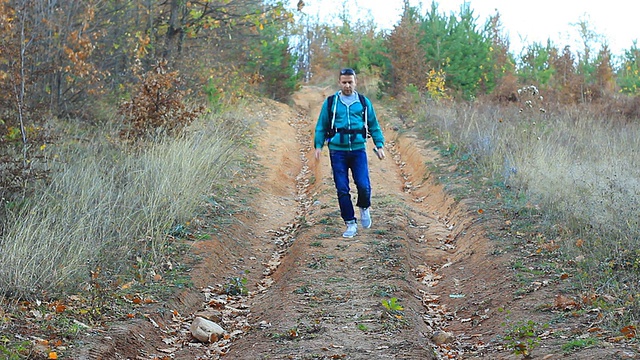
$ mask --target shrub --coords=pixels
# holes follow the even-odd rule
[[[168,71],[166,60],[157,63],[152,70],[139,76],[139,83],[134,89],[131,99],[123,103],[120,108],[120,114],[124,117],[125,127],[120,134],[125,138],[132,139],[147,137],[154,139],[161,134],[176,135],[206,110],[203,105],[190,110],[185,103],[185,97],[189,94],[189,90],[181,90],[182,82],[178,71]]]

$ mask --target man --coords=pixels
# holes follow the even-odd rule
[[[370,100],[355,91],[356,85],[356,74],[353,69],[347,68],[340,71],[339,80],[340,91],[329,97],[324,102],[316,125],[314,138],[315,158],[319,160],[323,146],[326,142],[329,150],[334,182],[336,187],[338,200],[341,216],[347,227],[342,237],[351,238],[357,234],[358,227],[350,194],[348,173],[350,169],[357,191],[357,206],[360,210],[360,217],[361,225],[365,228],[370,228],[372,223],[370,212],[371,189],[366,148],[367,137],[368,132],[373,140],[377,157],[382,160],[385,156],[384,147],[385,140]]]

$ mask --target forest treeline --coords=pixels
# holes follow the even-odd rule
[[[398,97],[406,94],[463,101],[520,102],[519,90],[531,89],[544,94],[545,110],[559,105],[594,104],[603,112],[630,121],[639,117],[640,51],[635,43],[623,54],[614,56],[605,43],[596,51],[592,50],[599,37],[585,21],[576,24],[585,48],[559,47],[551,42],[530,44],[516,57],[503,30],[498,12],[480,25],[470,5],[464,2],[458,14],[443,14],[435,2],[426,10],[405,3],[402,16],[392,30],[381,31],[372,19],[353,21],[349,13],[337,14],[339,21],[333,23],[307,15],[302,1],[293,9],[281,2],[268,0],[118,0],[98,1],[0,0],[0,146],[4,170],[15,176],[29,166],[32,150],[47,142],[40,128],[51,119],[72,118],[87,122],[114,121],[123,126],[123,134],[141,136],[140,126],[178,126],[167,119],[173,116],[189,122],[204,108],[215,109],[251,93],[285,102],[300,84],[325,70],[348,66],[378,81],[377,95]],[[17,184],[5,184],[7,190]]]
[[[392,30],[386,32],[376,31],[374,23],[353,23],[345,16],[337,27],[318,26],[305,33],[317,36],[306,40],[308,44],[307,50],[310,59],[304,61],[321,68],[333,68],[339,65],[348,65],[377,76],[383,81],[380,89],[383,93],[396,96],[406,92],[418,92],[429,97],[447,96],[460,100],[486,100],[500,102],[518,101],[518,89],[534,86],[546,95],[546,103],[559,105],[590,104],[616,104],[617,113],[623,113],[629,119],[637,119],[638,111],[635,97],[638,93],[640,51],[634,42],[623,54],[612,54],[606,42],[600,42],[602,36],[594,31],[586,20],[581,20],[575,26],[585,47],[578,49],[554,44],[550,39],[545,43],[532,43],[521,49],[512,49],[498,12],[480,25],[469,3],[462,3],[459,13],[443,14],[434,1],[427,10],[410,6],[405,2],[404,13]]]

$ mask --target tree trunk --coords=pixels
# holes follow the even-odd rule
[[[181,16],[184,10],[184,0],[171,0],[170,7],[170,14],[165,46],[163,57],[169,62],[169,66],[173,66],[176,59],[179,55],[180,47],[181,49],[182,34],[184,30],[181,21]]]

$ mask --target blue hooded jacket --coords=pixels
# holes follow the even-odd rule
[[[315,128],[314,147],[317,149],[322,147],[328,140],[328,146],[330,150],[348,151],[365,149],[367,138],[362,130],[365,128],[363,113],[363,105],[358,100],[348,106],[340,100],[340,92],[334,93],[333,105],[335,108],[335,127],[339,131],[329,139],[326,139],[326,134],[331,128],[331,124],[332,120],[330,116],[331,112],[328,106],[328,100],[325,99]],[[368,130],[372,138],[376,148],[382,148],[385,142],[384,137],[372,105],[369,99],[365,97],[367,109]],[[340,133],[341,128],[350,131],[350,133]]]

